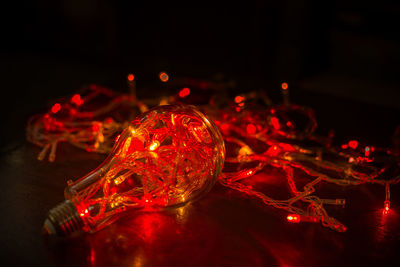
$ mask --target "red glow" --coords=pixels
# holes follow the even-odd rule
[[[366,147],[365,148],[365,156],[368,157],[370,153],[370,147],[368,146]]]
[[[188,88],[183,88],[179,93],[179,97],[183,98],[188,96],[190,93],[190,89]]]
[[[227,131],[229,128],[229,124],[227,123],[223,124],[220,126],[220,127],[222,131]]]
[[[348,145],[346,144],[344,144],[340,147],[343,149],[347,149],[348,147]]]
[[[250,134],[255,134],[257,130],[256,126],[253,124],[248,124],[246,128],[247,133]]]
[[[100,127],[99,123],[96,123],[92,125],[92,128],[93,132],[98,132],[100,128]]]
[[[390,201],[388,200],[387,199],[384,203],[384,211],[383,212],[384,214],[388,214],[390,210]]]
[[[80,95],[79,94],[75,94],[71,99],[71,103],[76,104],[74,105],[80,106],[84,103],[83,102]]]
[[[293,124],[289,121],[287,121],[286,125],[288,126],[286,127],[291,127],[292,125]]]
[[[348,142],[349,147],[353,149],[356,149],[358,145],[358,142],[356,140],[352,140]]]
[[[281,88],[284,90],[287,90],[288,88],[288,84],[285,82],[281,84]]]
[[[287,216],[287,218],[288,222],[297,223],[301,222],[300,221],[300,216],[296,214],[291,214]]]
[[[58,103],[57,103],[53,105],[51,109],[51,112],[55,114],[56,113],[60,111],[61,109],[61,105]]]
[[[246,99],[242,96],[236,96],[234,100],[236,103],[240,103],[244,101]]]
[[[350,163],[352,163],[356,160],[352,157],[350,157],[348,161]]]
[[[132,82],[134,79],[135,78],[133,74],[129,74],[127,77],[128,81]]]
[[[159,75],[160,80],[163,82],[167,82],[169,79],[169,77],[167,73],[163,72],[162,71]]]
[[[277,130],[280,129],[280,125],[279,121],[276,117],[272,117],[271,119],[271,123],[273,127]]]

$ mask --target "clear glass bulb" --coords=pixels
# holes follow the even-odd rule
[[[170,105],[157,107],[142,114],[133,121],[129,125],[120,135],[110,155],[98,168],[75,182],[69,182],[65,192],[66,201],[50,210],[44,225],[44,232],[48,234],[68,235],[81,229],[87,232],[93,232],[108,225],[121,216],[125,210],[142,209],[155,210],[183,205],[199,197],[211,189],[222,169],[225,156],[225,148],[223,139],[215,124],[194,107],[185,105]]]

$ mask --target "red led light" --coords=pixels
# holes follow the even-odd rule
[[[272,117],[271,119],[271,123],[273,127],[277,130],[280,129],[280,125],[279,121],[276,117]]]
[[[353,149],[356,149],[358,145],[358,142],[356,140],[352,140],[348,142],[349,147]]]
[[[300,216],[296,214],[291,214],[287,216],[287,218],[288,222],[297,223],[301,222],[300,221]]]
[[[284,90],[287,90],[288,88],[288,84],[285,82],[281,84],[281,88]]]
[[[229,124],[227,123],[223,124],[220,126],[220,127],[222,131],[227,131],[229,128]]]
[[[350,157],[348,161],[350,163],[352,163],[356,160],[352,157]]]
[[[127,77],[128,81],[132,82],[133,80],[134,82],[134,78],[135,78],[133,74],[129,74]]]
[[[184,88],[179,92],[178,96],[179,94],[179,97],[183,98],[187,97],[190,93],[190,89],[188,88]]]
[[[58,103],[57,103],[53,105],[51,109],[51,112],[55,114],[56,113],[60,111],[61,109],[61,105]]]
[[[163,72],[162,71],[159,75],[160,80],[163,82],[167,82],[169,79],[169,77],[167,73]]]
[[[344,144],[340,147],[343,149],[347,149],[348,147],[348,145],[346,144]]]
[[[250,134],[255,134],[257,130],[256,126],[253,124],[248,124],[246,128],[247,133]]]
[[[390,201],[388,200],[387,199],[384,203],[384,212],[387,213],[390,211]]]
[[[236,104],[237,103],[240,103],[244,101],[246,99],[242,96],[236,96],[234,100]]]
[[[74,105],[80,106],[84,103],[83,102],[80,95],[79,94],[75,94],[71,99],[71,103],[76,104]]]

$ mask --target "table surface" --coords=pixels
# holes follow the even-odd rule
[[[0,201],[1,225],[0,229],[1,247],[1,262],[22,266],[72,266],[163,266],[167,265],[268,266],[379,266],[400,261],[398,250],[400,246],[400,186],[392,188],[392,212],[386,216],[381,215],[385,191],[381,186],[371,185],[344,188],[332,185],[325,185],[326,189],[341,198],[346,198],[346,208],[333,207],[328,209],[329,213],[343,222],[349,229],[344,233],[337,233],[318,224],[291,224],[286,221],[286,214],[235,191],[230,190],[218,184],[205,196],[196,202],[177,210],[153,213],[130,213],[108,227],[94,234],[85,234],[66,239],[42,238],[41,227],[48,210],[63,200],[63,191],[67,180],[79,178],[99,165],[106,155],[88,153],[65,144],[59,146],[55,163],[37,161],[36,156],[40,149],[17,136],[1,154],[0,169],[0,183],[2,190]],[[395,110],[366,106],[336,98],[309,93],[298,98],[300,102],[316,108],[322,130],[330,128],[338,129],[338,135],[349,139],[359,136],[363,140],[387,144],[398,120]],[[268,178],[263,188],[273,195],[278,189],[274,182],[284,177],[277,171],[266,170],[261,174]],[[347,114],[352,114],[351,120]]]

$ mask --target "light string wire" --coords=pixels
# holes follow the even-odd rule
[[[332,146],[333,133],[326,137],[317,136],[315,132],[317,125],[314,111],[309,108],[290,103],[288,85],[281,87],[285,103],[273,106],[271,99],[263,92],[253,92],[236,96],[228,108],[221,108],[213,101],[199,108],[215,122],[223,135],[226,144],[237,146],[236,154],[226,158],[225,163],[238,165],[238,170],[232,172],[224,171],[217,180],[224,186],[261,200],[265,204],[285,211],[289,214],[286,219],[291,222],[309,222],[320,223],[324,226],[340,232],[346,231],[346,225],[329,215],[325,207],[329,205],[345,206],[345,199],[323,199],[317,196],[315,186],[322,183],[334,184],[338,186],[356,186],[367,183],[385,186],[385,197],[383,213],[388,214],[390,210],[390,186],[400,182],[398,171],[398,160],[394,155],[384,155],[384,166],[377,167],[373,164],[379,159],[377,152],[386,151],[390,154],[390,150],[366,146],[362,151],[357,141],[352,140],[338,148]],[[53,105],[50,111],[42,115],[35,115],[28,121],[27,132],[27,140],[43,148],[37,158],[42,161],[49,151],[49,161],[55,161],[56,146],[60,142],[68,142],[73,145],[91,152],[107,153],[111,150],[115,136],[125,128],[127,120],[132,118],[132,113],[124,119],[117,121],[112,116],[113,112],[126,107],[131,110],[134,106],[140,112],[147,111],[147,105],[137,99],[134,79],[128,75],[129,95],[121,95],[102,87],[92,86],[82,92],[73,96],[68,103]],[[266,166],[282,170],[285,174],[287,184],[292,196],[288,199],[276,200],[264,193],[256,190],[246,184],[253,176],[264,170]],[[185,87],[176,95],[162,98],[160,103],[165,104],[181,102],[190,94],[190,90]],[[100,108],[89,111],[80,111],[87,104],[96,99],[105,96],[109,101]],[[301,188],[296,185],[296,175],[297,171],[309,177],[310,181]],[[293,114],[307,118],[305,126],[301,129],[292,118]],[[266,151],[255,153],[254,140],[264,145]],[[251,103],[256,100],[263,102],[263,106],[252,107]],[[305,146],[305,141],[313,142],[319,146]],[[335,160],[325,159],[325,155],[335,158]],[[391,176],[389,169],[397,168]],[[384,177],[387,172],[391,178]],[[60,110],[65,113],[62,117]],[[192,78],[191,83],[196,84]],[[251,165],[255,167],[245,167]]]

